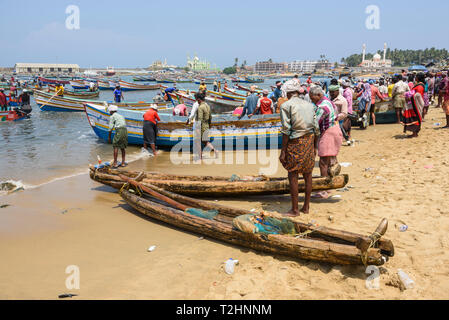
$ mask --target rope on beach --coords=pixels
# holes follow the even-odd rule
[[[376,245],[376,244],[382,236],[380,233],[376,232],[375,232],[370,236],[371,242],[365,253],[362,253],[361,257],[362,263],[363,263],[365,267],[367,267],[368,257],[368,251]]]

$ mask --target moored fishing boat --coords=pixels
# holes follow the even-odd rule
[[[105,80],[98,80],[97,84],[100,91],[101,90],[110,90],[112,89],[110,85],[109,81]]]
[[[229,94],[232,95],[246,98],[248,94],[246,93],[248,92],[237,92],[237,90],[226,87],[225,89],[224,87],[224,91]]]
[[[394,256],[394,246],[390,240],[383,238],[388,228],[388,222],[385,218],[370,236],[363,235],[324,227],[316,227],[310,224],[305,224],[298,221],[273,212],[252,212],[183,196],[152,186],[145,186],[134,180],[127,179],[128,185],[120,191],[120,195],[129,205],[140,213],[178,228],[232,244],[272,254],[288,256],[297,259],[304,259],[342,265],[383,265],[389,258]]]
[[[98,98],[100,93],[100,91],[99,90],[93,91],[73,91],[65,90],[64,92],[64,96],[67,97],[83,99],[89,99]],[[52,94],[53,93],[55,92],[55,85],[53,85],[49,84],[48,87]]]
[[[7,111],[0,111],[0,122],[11,121],[17,121],[25,119],[29,117],[26,113],[21,112],[17,110],[11,110]]]
[[[143,84],[139,84],[131,83],[121,80],[120,79],[119,84],[120,86],[123,91],[146,90],[156,90],[160,89],[160,85],[156,84],[157,85]]]
[[[41,83],[46,84],[61,84],[65,85],[70,84],[70,82],[66,80],[52,79],[45,78],[43,77],[39,77],[38,79]]]
[[[234,101],[226,99],[216,96],[206,96],[206,101],[209,105],[214,113],[225,113],[234,111],[238,107],[242,106],[245,102],[241,100]],[[195,102],[194,95],[193,97],[194,91],[190,95],[184,92],[178,91],[175,93],[170,93],[170,95],[174,101],[178,101],[179,103],[183,103],[187,106],[192,106]]]
[[[245,101],[246,97],[239,96],[233,95],[226,93],[219,92],[213,91],[207,91],[207,94],[211,97],[219,98],[221,99],[233,101],[238,101],[243,103]]]
[[[264,83],[265,80],[263,78],[253,77],[246,77],[247,82],[250,83]]]
[[[156,79],[154,77],[150,76],[134,76],[133,79],[133,81],[139,82],[142,81],[147,81],[149,82],[156,81]]]
[[[70,80],[70,84],[73,89],[88,89],[89,87],[90,86],[86,85],[84,80]]]
[[[235,87],[240,90],[247,92],[249,92],[252,90],[249,88],[245,87],[238,84],[236,84]],[[262,89],[261,89],[257,87],[256,86],[256,91],[257,93],[261,93],[262,91]]]
[[[214,146],[220,149],[279,149],[282,143],[282,137],[280,133],[281,127],[280,119],[279,115],[257,115],[247,120],[239,120],[235,117],[230,115],[213,115],[209,135]],[[193,129],[192,124],[187,125],[186,122],[187,117],[181,117],[164,114],[160,114],[161,122],[158,123],[158,133],[156,141],[156,145],[162,148],[171,148],[175,146],[182,148],[188,152],[192,151],[193,141]],[[99,138],[107,142],[109,133],[108,128],[110,116],[102,106],[97,106],[94,101],[85,105],[86,114],[89,120],[90,125]],[[135,145],[143,145],[143,112],[132,110],[120,109],[119,114],[124,115],[128,131],[128,143]]]
[[[116,105],[121,108],[126,108],[140,110],[147,110],[153,102],[129,102],[117,103],[102,101],[83,99],[55,96],[55,94],[42,91],[38,90],[34,90],[34,98],[39,107],[41,111],[54,111],[77,112],[84,112],[84,103],[92,103],[100,105],[103,107],[112,104]],[[167,105],[165,102],[157,105],[164,107]]]
[[[122,175],[132,179],[139,177],[141,182],[145,185],[153,185],[171,192],[189,196],[202,197],[235,197],[265,195],[280,195],[290,193],[288,178],[271,178],[264,176],[254,176],[238,177],[238,176],[226,177],[175,175],[151,172],[126,171],[121,169],[115,170],[107,166],[100,168],[90,166],[90,177],[94,180],[117,189],[121,189],[126,182],[119,176]],[[337,189],[345,187],[349,180],[348,175],[341,175],[331,178],[314,177],[312,183],[313,191],[319,191]],[[299,192],[305,192],[305,183],[303,179],[299,179]]]

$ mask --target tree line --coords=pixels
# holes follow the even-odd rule
[[[446,62],[449,58],[449,52],[445,49],[437,49],[433,47],[429,49],[427,48],[423,50],[400,50],[396,49],[392,50],[388,47],[386,54],[386,59],[392,59],[393,66],[402,67],[413,65],[424,65],[428,64],[432,62],[435,63]],[[362,54],[354,54],[346,58],[342,58],[341,62],[346,64],[350,67],[355,67],[361,64],[362,60]],[[373,58],[374,54],[369,53],[365,55],[367,60],[368,60]],[[383,57],[383,51],[379,50],[377,53]]]

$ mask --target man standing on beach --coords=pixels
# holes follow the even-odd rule
[[[125,167],[128,165],[125,161],[126,153],[126,149],[128,145],[128,135],[125,118],[121,115],[117,113],[118,107],[114,105],[110,105],[107,111],[111,114],[109,125],[109,132],[108,143],[112,142],[113,146],[113,150],[114,160],[112,167],[114,168],[118,168],[117,157],[118,159],[118,150],[121,149],[122,159],[121,167]],[[112,133],[115,129],[115,134],[113,139],[111,141]]]
[[[116,86],[116,87],[113,93],[114,95],[114,99],[115,103],[121,103],[122,98],[124,101],[124,97],[121,89],[120,86]]]
[[[312,173],[314,168],[316,155],[318,126],[316,121],[314,105],[300,98],[299,95],[305,91],[296,81],[290,80],[284,84],[283,88],[289,100],[282,104],[280,112],[282,127],[281,131],[282,135],[282,148],[280,158],[280,162],[288,172],[292,205],[292,210],[286,215],[291,216],[299,216],[300,212],[308,214],[310,210],[310,202],[312,190]],[[303,208],[299,211],[298,200],[298,177],[302,173],[305,183],[305,199]]]
[[[409,91],[409,87],[405,82],[401,80],[402,76],[395,76],[393,80],[395,84],[393,88],[392,94],[392,98],[394,102],[394,106],[396,110],[397,116],[397,122],[399,125],[401,117],[400,116],[403,109],[404,111],[406,106],[405,93]]]
[[[376,126],[375,107],[376,101],[376,97],[378,97],[382,103],[384,100],[384,99],[380,92],[380,91],[376,85],[374,80],[370,80],[371,96],[371,105],[370,110],[371,118],[373,122],[373,126]]]

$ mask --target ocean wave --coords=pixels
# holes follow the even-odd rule
[[[89,169],[84,168],[74,168],[75,172],[68,175],[64,175],[59,177],[55,177],[51,178],[47,181],[41,183],[35,184],[24,184],[22,181],[10,180],[0,182],[0,196],[7,195],[18,191],[25,190],[31,190],[59,181],[72,178],[79,176],[84,175],[89,173]],[[141,160],[150,158],[149,157],[148,153],[145,153],[139,150],[133,153],[127,154],[128,159],[128,163],[132,163]],[[160,153],[164,151],[158,151]]]

